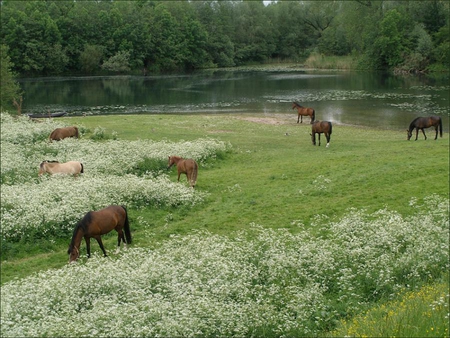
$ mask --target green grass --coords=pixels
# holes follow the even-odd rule
[[[116,133],[115,137],[124,140],[142,139],[161,140],[194,140],[200,137],[210,137],[230,142],[233,146],[231,151],[210,162],[207,167],[200,167],[196,189],[209,192],[207,202],[192,209],[177,208],[130,210],[131,224],[136,246],[152,246],[174,234],[187,234],[196,229],[206,229],[214,233],[230,235],[254,223],[271,228],[289,228],[295,232],[299,222],[308,228],[317,215],[324,215],[333,220],[338,220],[350,208],[366,209],[371,212],[387,207],[407,216],[410,211],[409,202],[413,197],[419,200],[434,193],[448,198],[449,176],[449,153],[448,134],[436,141],[432,140],[406,141],[406,132],[334,125],[329,149],[323,146],[312,146],[310,138],[310,124],[296,124],[296,116],[275,116],[282,123],[270,124],[244,120],[240,116],[220,115],[138,115],[134,116],[101,116],[64,118],[64,122],[73,125],[79,125],[88,132],[82,137],[90,137],[95,128],[102,127],[106,135]],[[56,267],[66,265],[68,238],[50,244],[44,240],[32,243],[11,244],[13,248],[8,248],[14,255],[2,256],[2,283],[17,277],[23,277],[47,267]],[[142,216],[151,226],[151,236],[142,229],[133,227],[133,220]],[[106,244],[110,249],[115,244],[115,235],[106,235]],[[176,169],[171,169],[170,176],[176,181]],[[187,184],[185,176],[181,176],[181,183]],[[92,250],[99,250],[94,243]]]
[[[448,275],[443,282],[436,284],[425,286],[416,291],[405,292],[401,296],[394,300],[374,307],[363,314],[356,316],[350,320],[340,322],[337,329],[332,332],[330,336],[340,337],[448,337],[449,305]]]

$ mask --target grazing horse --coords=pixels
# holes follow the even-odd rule
[[[413,129],[416,129],[416,136],[415,140],[419,139],[418,138],[418,133],[420,128],[424,136],[425,140],[427,139],[426,134],[425,136],[424,128],[434,127],[436,132],[435,136],[435,140],[437,139],[438,135],[438,128],[440,129],[439,130],[441,138],[443,133],[442,128],[442,121],[441,117],[437,116],[432,116],[428,117],[418,117],[411,122],[408,130],[407,131],[407,140],[410,140],[412,133]]]
[[[61,140],[65,138],[72,137],[79,138],[79,132],[77,127],[73,126],[71,127],[57,128],[50,134],[49,138],[50,142],[54,140],[57,141]]]
[[[84,167],[82,163],[77,161],[71,161],[63,163],[59,163],[58,161],[49,161],[45,160],[40,165],[38,177],[45,173],[51,174],[68,174],[76,176],[84,172]]]
[[[329,147],[329,144],[332,132],[332,123],[328,121],[317,121],[313,123],[312,128],[312,133],[310,134],[312,138],[312,144],[316,146],[316,140],[315,135],[317,132],[319,141],[319,147],[320,145],[320,139],[321,133],[324,133],[327,140],[327,144],[326,147]]]
[[[299,119],[301,124],[302,122],[302,117],[305,116],[309,116],[311,120],[311,124],[314,122],[315,118],[315,110],[311,108],[301,106],[299,103],[295,102],[293,102],[292,110],[293,109],[297,109],[298,114],[298,118],[297,123],[299,123]]]
[[[178,156],[169,156],[168,164],[168,168],[166,169],[170,169],[174,164],[177,166],[178,176],[178,181],[180,181],[180,177],[181,173],[182,173],[186,174],[188,182],[190,183],[191,187],[193,187],[194,189],[197,180],[198,168],[198,164],[192,159],[184,159]]]
[[[131,244],[132,241],[127,211],[124,206],[112,205],[97,211],[90,211],[79,221],[74,230],[71,242],[68,249],[69,259],[69,263],[76,261],[80,255],[80,246],[83,237],[85,239],[88,259],[90,256],[90,238],[95,238],[104,254],[105,258],[107,255],[101,239],[101,236],[115,229],[118,233],[118,249],[120,249],[120,244],[122,240],[125,244]]]

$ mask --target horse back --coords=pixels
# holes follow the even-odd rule
[[[126,210],[122,206],[116,205],[112,205],[97,211],[90,211],[90,224],[87,226],[86,233],[91,236],[101,235],[105,234],[109,232],[118,226],[123,227],[127,216]]]
[[[50,134],[49,139],[52,140],[58,141],[68,137],[74,137],[79,138],[79,132],[77,127],[73,126],[72,127],[58,128],[57,128]]]

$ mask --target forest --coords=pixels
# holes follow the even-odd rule
[[[195,70],[203,68],[226,67],[272,62],[302,62],[313,54],[328,56],[350,56],[354,58],[359,69],[376,70],[380,69],[407,72],[448,71],[450,51],[449,2],[441,0],[423,1],[374,1],[370,0],[338,1],[157,1],[146,0],[126,1],[99,0],[93,1],[46,0],[36,1],[18,1],[4,0],[0,2],[1,16],[2,61],[6,59],[11,71],[20,76],[32,76],[120,74],[149,74]]]

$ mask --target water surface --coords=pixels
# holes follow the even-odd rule
[[[68,115],[128,114],[186,114],[205,113],[209,114],[248,113],[266,115],[277,113],[296,115],[292,108],[292,101],[297,101],[301,104],[316,109],[316,119],[328,120],[338,124],[346,124],[366,126],[387,129],[405,129],[416,116],[439,115],[444,119],[444,129],[448,132],[449,102],[449,79],[446,75],[440,79],[412,76],[402,77],[378,73],[290,70],[276,71],[257,71],[245,70],[228,71],[218,70],[214,71],[202,71],[186,75],[148,76],[70,77],[23,79],[19,82],[25,92],[24,113],[68,111]],[[307,116],[304,121],[309,122]]]

